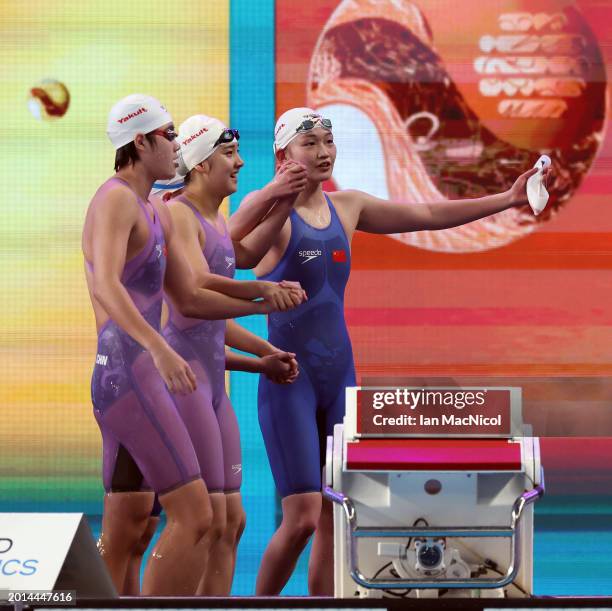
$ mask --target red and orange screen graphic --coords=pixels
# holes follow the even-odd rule
[[[503,191],[544,152],[553,159],[554,173],[547,186],[551,196],[547,209],[536,218],[527,205],[454,229],[379,236],[357,232],[352,245],[353,266],[346,307],[360,381],[381,375],[400,378],[415,375],[607,375],[612,363],[612,282],[612,210],[610,206],[610,142],[607,133],[607,65],[609,61],[612,6],[596,1],[506,0],[414,0],[312,0],[307,3],[276,0],[276,116],[293,106],[310,106],[332,120],[338,152],[334,174],[327,190],[356,188],[407,205],[477,197]]]

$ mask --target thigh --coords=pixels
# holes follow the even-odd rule
[[[242,481],[242,461],[240,437],[238,422],[233,408],[227,395],[224,390],[217,406],[215,404],[215,413],[217,417],[222,442],[225,483],[224,490],[227,493],[236,492],[240,489]]]
[[[317,408],[316,396],[306,372],[302,371],[297,380],[292,385],[277,385],[260,375],[258,394],[258,408],[260,425],[272,471],[278,491],[282,497],[299,493],[320,491],[321,485],[319,446],[316,417]]]
[[[334,390],[335,396],[329,405],[325,406],[325,418],[324,427],[321,433],[326,436],[333,435],[333,429],[336,424],[342,423],[346,412],[346,387],[356,386],[356,380],[354,367],[351,362],[351,366],[344,373],[338,381],[337,387]]]
[[[153,491],[162,494],[200,477],[200,472],[195,452],[186,428],[162,379],[155,367],[149,354],[145,352],[139,355],[126,373],[132,387],[112,404],[105,405],[104,411],[96,410],[96,418],[102,430],[104,440],[110,444],[111,449],[118,448],[114,458],[113,473],[106,474],[105,480],[112,482],[116,474],[117,461],[125,450]],[[141,480],[134,490],[140,490]],[[109,451],[109,464],[113,460]],[[127,459],[123,458],[122,463],[127,463]]]
[[[188,395],[175,395],[174,400],[181,418],[186,427],[196,454],[202,476],[209,492],[223,492],[225,485],[224,460],[224,450],[222,437],[218,420],[213,405],[212,392],[201,364],[197,361],[189,361],[197,379],[197,389]]]
[[[334,398],[328,403],[323,405],[317,415],[319,446],[320,465],[322,470],[326,462],[327,444],[327,438],[333,435],[333,431],[336,424],[342,423],[346,412],[346,388],[350,386],[355,386],[356,382],[354,368],[351,362],[351,367],[338,379],[333,387],[328,389],[330,396]]]

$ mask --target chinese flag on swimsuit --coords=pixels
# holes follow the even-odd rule
[[[346,252],[343,248],[342,250],[334,250],[332,253],[333,262],[344,263],[346,262]]]

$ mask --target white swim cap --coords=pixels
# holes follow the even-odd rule
[[[113,106],[108,116],[107,129],[107,134],[116,150],[133,141],[136,134],[146,134],[167,124],[172,122],[171,116],[162,104],[156,99],[150,96],[142,94],[132,94],[122,99]]]
[[[276,124],[274,134],[274,143],[273,148],[275,153],[287,147],[290,142],[302,132],[309,130],[300,128],[305,121],[311,121],[315,124],[310,129],[317,127],[322,127],[331,130],[331,122],[323,117],[313,109],[305,107],[291,109],[282,114],[279,118]],[[329,123],[329,126],[323,123]]]
[[[239,137],[237,130],[231,130],[222,122],[215,118],[202,115],[194,115],[183,122],[179,128],[179,137],[180,153],[186,169],[188,171],[208,158],[214,151],[218,144],[231,142]],[[225,140],[219,141],[225,134]]]

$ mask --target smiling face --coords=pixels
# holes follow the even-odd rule
[[[336,156],[336,149],[332,132],[321,127],[315,127],[314,129],[301,133],[292,140],[286,148],[278,153],[279,160],[292,159],[304,165],[308,174],[308,179],[314,182],[324,182],[331,177]]]
[[[234,142],[219,145],[217,149],[206,161],[209,166],[208,179],[208,183],[212,191],[224,197],[229,196],[237,191],[237,185],[238,173],[244,163],[239,153],[238,144],[235,140]]]

